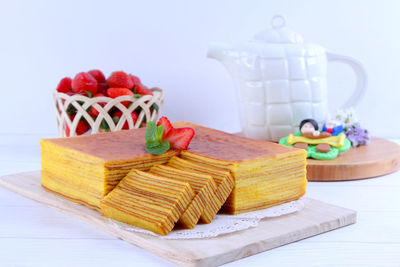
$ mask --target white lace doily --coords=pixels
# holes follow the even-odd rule
[[[210,224],[197,224],[194,229],[173,230],[166,236],[162,236],[146,230],[127,224],[115,220],[109,219],[111,225],[116,228],[128,231],[144,233],[164,239],[194,239],[215,237],[219,235],[247,229],[251,227],[256,227],[262,219],[267,218],[276,217],[296,212],[304,208],[307,201],[307,198],[300,198],[299,200],[293,201],[269,208],[261,210],[235,215],[229,215],[217,214]]]

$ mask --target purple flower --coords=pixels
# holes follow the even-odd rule
[[[347,139],[351,142],[352,146],[353,147],[357,147],[363,145],[368,145],[370,142],[370,137],[368,131],[364,129],[358,124],[354,124],[344,129],[344,133],[346,134]]]

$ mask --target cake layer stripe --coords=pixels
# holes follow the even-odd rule
[[[219,200],[219,204],[218,211],[226,201],[231,193],[233,189],[234,185],[233,177],[229,171],[224,171],[210,167],[206,167],[201,165],[199,165],[192,161],[183,159],[175,156],[176,157],[172,157],[168,163],[168,165],[179,169],[191,171],[211,175],[214,179],[216,181],[217,187],[214,191],[216,196]]]
[[[132,224],[159,234],[166,235],[171,231],[175,223],[181,216],[193,199],[195,194],[189,183],[175,180],[165,177],[132,169],[120,182],[113,191],[110,192],[100,203],[101,210],[105,216],[124,222]]]
[[[151,173],[153,173],[181,181],[188,182],[192,187],[197,195],[193,201],[189,206],[188,209],[179,220],[179,224],[184,227],[190,229],[194,227],[197,223],[200,218],[206,218],[207,222],[210,222],[215,215],[217,211],[214,203],[216,200],[214,196],[214,192],[216,188],[216,185],[212,177],[213,176],[198,173],[185,171],[163,165],[154,165],[150,170]]]

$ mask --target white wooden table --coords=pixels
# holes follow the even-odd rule
[[[357,181],[324,183],[309,182],[307,196],[333,204],[356,210],[358,214],[358,222],[353,225],[294,243],[227,264],[229,266],[400,266],[400,171],[392,174],[377,178]],[[170,266],[174,266],[171,263],[78,221],[0,187],[0,266]],[[52,137],[41,135],[0,135],[0,175],[40,169],[40,153],[39,142],[42,137]]]

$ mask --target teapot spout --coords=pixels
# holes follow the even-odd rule
[[[207,57],[215,59],[221,61],[226,61],[228,58],[229,60],[229,53],[226,53],[234,48],[230,45],[225,43],[215,42],[211,42],[208,44],[208,48]]]

